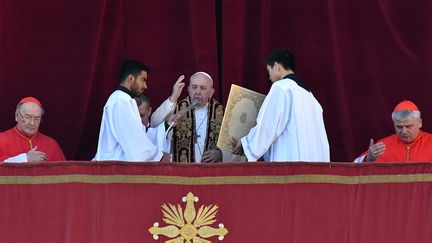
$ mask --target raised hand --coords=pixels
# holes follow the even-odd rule
[[[46,154],[44,152],[40,151],[37,150],[37,146],[27,152],[27,161],[30,162],[38,162],[45,161],[47,158]]]
[[[373,162],[377,160],[378,158],[384,154],[385,150],[385,144],[381,142],[376,143],[375,144],[373,139],[370,139],[370,143],[367,155],[365,159],[365,161],[369,162]]]
[[[172,94],[169,98],[171,102],[176,103],[182,92],[183,87],[184,89],[185,83],[181,81],[183,81],[185,77],[184,75],[181,75],[177,80],[173,86],[172,93]]]

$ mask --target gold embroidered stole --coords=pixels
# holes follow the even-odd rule
[[[178,125],[174,127],[173,132],[172,146],[173,150],[173,162],[195,162],[195,148],[194,144],[196,137],[196,126],[195,122],[194,109],[187,111],[182,120]],[[224,112],[224,107],[219,102],[214,99],[211,99],[208,106],[207,127],[205,146],[204,151],[211,150],[216,148]],[[174,113],[180,112],[190,106],[191,102],[189,97],[178,103]]]

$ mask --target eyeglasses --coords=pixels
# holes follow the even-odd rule
[[[31,123],[33,121],[35,123],[40,123],[41,121],[41,117],[36,117],[28,115],[23,115],[19,110],[18,112],[19,114],[24,121],[24,122],[29,123]]]

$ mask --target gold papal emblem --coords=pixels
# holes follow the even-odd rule
[[[216,222],[215,218],[218,207],[217,205],[201,206],[197,213],[195,209],[194,202],[198,202],[198,198],[191,191],[186,196],[182,198],[182,202],[186,202],[186,207],[183,214],[183,209],[178,203],[176,208],[173,204],[163,204],[162,207],[163,217],[164,215],[163,221],[169,226],[159,227],[159,223],[155,222],[149,230],[155,240],[159,240],[159,235],[164,235],[172,239],[165,241],[165,243],[210,243],[212,242],[203,238],[209,238],[218,235],[218,240],[223,240],[228,231],[223,224],[218,224],[219,228],[214,228],[209,226]]]

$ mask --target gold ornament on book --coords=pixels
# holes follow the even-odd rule
[[[159,223],[155,222],[149,230],[155,240],[159,239],[160,234],[172,239],[165,241],[165,243],[211,243],[211,241],[205,239],[218,235],[218,240],[223,240],[228,231],[223,224],[218,224],[219,228],[214,228],[209,226],[216,222],[215,218],[218,207],[217,205],[201,206],[197,213],[195,209],[194,203],[198,202],[198,197],[195,197],[193,193],[189,192],[186,196],[182,198],[182,202],[186,202],[186,207],[183,214],[183,208],[177,204],[177,207],[171,204],[163,204],[162,207],[163,217],[164,215],[163,221],[169,226],[159,227]]]

